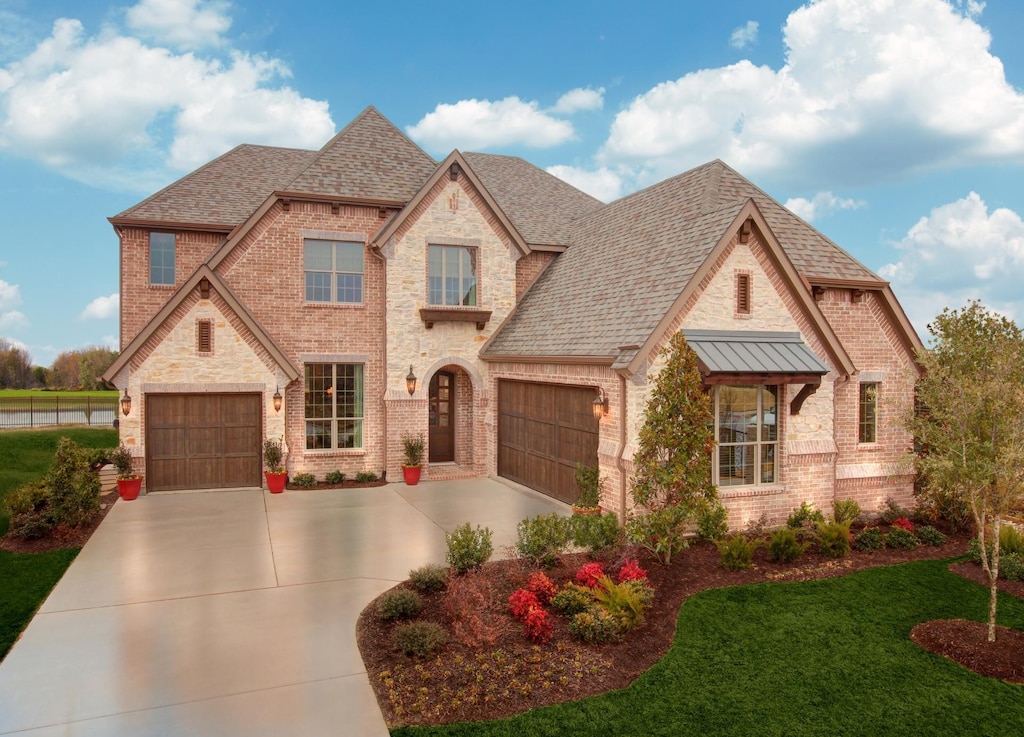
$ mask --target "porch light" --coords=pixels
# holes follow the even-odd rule
[[[283,398],[279,390],[279,386],[278,386],[273,397],[273,405],[275,412],[279,412],[282,406]]]
[[[410,365],[409,373],[406,378],[406,387],[408,392],[410,396],[414,395],[416,388],[417,378],[413,372],[413,367],[414,366]]]
[[[124,394],[120,400],[120,405],[123,415],[127,416],[131,410],[132,401],[127,391],[127,386],[124,391]]]
[[[606,394],[599,388],[599,394],[593,401],[592,406],[593,416],[598,420],[607,415],[608,411],[608,399]]]

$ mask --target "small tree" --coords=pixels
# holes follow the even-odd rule
[[[714,447],[711,398],[703,388],[696,355],[681,332],[674,335],[662,353],[667,355],[667,363],[659,373],[645,409],[645,422],[639,433],[638,449],[633,458],[634,470],[631,492],[634,502],[648,512],[635,519],[631,527],[633,540],[649,548],[665,563],[670,562],[672,553],[685,547],[684,529],[718,499],[717,489],[712,482],[711,454]]]
[[[928,327],[933,337],[933,348],[919,352],[918,360],[924,372],[916,387],[920,409],[907,422],[926,451],[916,455],[915,462],[926,483],[921,495],[950,495],[962,499],[972,511],[981,551],[990,539],[992,554],[980,556],[990,584],[988,640],[994,642],[999,564],[999,532],[1003,516],[1021,502],[1024,491],[1024,336],[1012,321],[988,311],[976,300],[960,310],[945,309]]]

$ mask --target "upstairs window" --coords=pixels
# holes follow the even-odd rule
[[[477,306],[477,249],[467,247],[430,245],[429,249],[428,264],[428,301],[429,305],[450,306]]]
[[[157,285],[175,285],[175,235],[171,233],[162,233],[152,232],[149,237],[149,262],[150,284]]]
[[[306,240],[304,244],[305,298],[306,302],[317,302],[358,304],[362,302],[363,296],[364,261],[364,248],[362,243],[318,240]]]
[[[875,443],[877,438],[877,405],[878,383],[861,383],[859,394],[859,435],[858,439],[860,443]]]

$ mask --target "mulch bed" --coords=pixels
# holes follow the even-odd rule
[[[0,539],[0,550],[16,553],[42,553],[67,548],[80,548],[85,544],[119,498],[118,492],[115,490],[99,496],[100,509],[96,516],[87,524],[77,527],[61,527],[45,538],[27,540],[7,535]]]
[[[506,615],[508,626],[494,644],[478,648],[465,647],[450,636],[448,643],[435,655],[421,659],[408,657],[391,648],[393,623],[380,621],[376,600],[363,611],[357,623],[357,642],[387,724],[434,724],[504,718],[540,706],[580,699],[628,686],[667,652],[673,639],[680,606],[687,597],[707,589],[766,581],[801,581],[834,577],[873,567],[918,560],[954,557],[965,553],[969,537],[953,535],[942,546],[922,546],[912,550],[854,551],[850,557],[835,560],[810,551],[793,564],[771,563],[763,546],[756,554],[753,568],[732,573],[721,568],[717,548],[706,543],[692,545],[668,566],[661,566],[641,549],[628,551],[646,569],[657,596],[645,615],[645,622],[619,642],[590,646],[572,637],[562,616],[553,616],[554,629],[551,641],[541,647],[526,640],[520,625]],[[497,608],[507,611],[508,593],[524,584],[532,568],[517,560],[487,563],[486,576],[503,593],[495,598]],[[592,559],[583,554],[566,555],[547,573],[559,586],[570,579],[581,564]],[[442,594],[428,594],[418,619],[450,624],[442,608]],[[1024,663],[1024,632],[1019,641],[1004,636],[999,642],[1004,662]],[[613,570],[626,555],[603,560]],[[935,652],[957,658],[948,646]],[[425,695],[415,700],[416,690]],[[921,646],[933,649],[922,639]],[[1003,670],[993,676],[1004,677]]]
[[[1024,631],[996,625],[996,640],[990,643],[987,639],[988,624],[960,619],[934,620],[916,625],[911,631],[910,637],[915,643],[931,652],[950,659],[981,675],[1000,679],[1011,683],[1024,684]]]
[[[335,484],[331,484],[324,481],[317,481],[313,486],[305,486],[299,485],[289,482],[286,486],[286,490],[299,491],[310,491],[332,489],[340,489],[361,488],[378,487],[388,485],[386,479],[380,479],[370,482],[362,482],[346,479],[345,481]]]

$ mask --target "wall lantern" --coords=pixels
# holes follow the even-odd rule
[[[279,390],[279,386],[278,386],[273,397],[273,405],[275,412],[279,412],[282,406],[283,398]]]
[[[120,400],[120,405],[123,415],[127,416],[131,410],[132,401],[127,391],[127,386],[124,391],[124,394]]]
[[[414,395],[416,388],[417,378],[413,372],[413,367],[414,366],[410,365],[409,373],[406,378],[406,387],[408,392],[410,396]]]
[[[607,395],[599,388],[599,395],[593,400],[592,409],[594,417],[599,420],[603,417],[607,415],[609,405]]]

